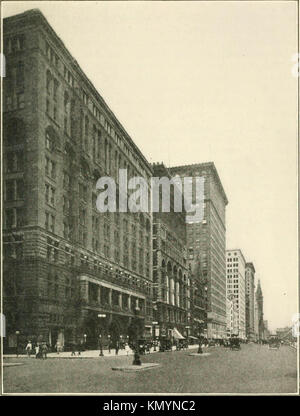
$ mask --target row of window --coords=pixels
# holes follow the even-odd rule
[[[5,184],[5,200],[8,201],[22,200],[24,197],[24,181],[21,177],[20,179],[11,179],[6,181]]]
[[[13,65],[8,65],[7,68],[5,80],[5,87],[11,92],[12,89],[16,89],[19,92],[23,91],[25,87],[25,66],[23,61],[19,61]]]
[[[15,208],[6,209],[5,212],[5,228],[9,229],[12,228],[22,227],[22,226],[26,225],[25,220],[25,211],[23,207],[13,207]]]
[[[4,49],[4,53],[7,55],[11,53],[14,53],[19,51],[23,51],[25,48],[25,35],[23,34],[19,34],[19,35],[6,38],[5,38],[3,43]]]
[[[4,111],[12,111],[22,109],[26,106],[25,105],[24,93],[9,93],[11,94],[5,96],[4,109]]]
[[[139,159],[132,150],[131,150],[126,142],[125,138],[118,134],[111,124],[98,107],[89,96],[87,92],[82,88],[80,90],[80,96],[84,103],[98,120],[107,132],[116,142],[117,146],[121,148],[127,155],[135,163],[145,176],[145,171],[140,162]],[[51,62],[57,69],[59,66],[59,60],[58,56],[46,40],[46,54],[50,63]],[[64,64],[63,77],[71,87],[75,87],[75,80],[70,70]]]
[[[24,170],[24,155],[23,151],[11,151],[6,153],[5,162],[5,172],[7,173],[11,173],[20,172]]]

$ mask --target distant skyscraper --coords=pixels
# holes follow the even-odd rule
[[[255,339],[254,324],[255,297],[255,283],[254,285],[255,277],[255,269],[253,263],[249,262],[246,265],[246,322],[246,334],[247,338],[251,340]]]
[[[264,326],[263,311],[263,296],[261,287],[260,282],[260,280],[258,280],[258,283],[256,292],[255,297],[256,297],[257,309],[258,332],[258,338],[259,340],[263,339]]]
[[[197,311],[195,326],[202,320],[206,320],[207,324],[207,334],[208,338],[222,338],[226,337],[226,269],[225,252],[226,248],[225,241],[226,230],[225,225],[225,212],[228,201],[214,163],[210,162],[176,167],[170,169],[173,175],[178,175],[181,177],[205,177],[204,190],[204,217],[202,221],[191,222],[187,224],[187,236],[188,260],[191,267],[196,263],[196,270],[200,268],[201,272],[194,279],[194,286],[197,293],[203,293],[204,304],[207,293],[207,318],[205,318],[205,312],[198,308],[194,308],[194,318]]]
[[[244,257],[240,249],[236,249],[234,250],[226,250],[226,255],[227,265],[226,269],[227,279],[226,283],[227,293],[227,297],[232,296],[233,301],[236,308],[238,312],[239,330],[239,337],[245,340],[246,336],[246,309],[245,286],[245,267],[246,263]]]

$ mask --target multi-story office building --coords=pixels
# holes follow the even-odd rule
[[[264,327],[263,330],[263,340],[267,341],[269,337],[270,333],[268,326],[268,322],[269,321],[265,320],[263,322]]]
[[[185,212],[174,212],[174,190],[171,186],[170,199],[170,212],[153,212],[153,287],[154,317],[156,336],[172,338],[188,337],[189,333],[189,326],[191,319],[191,302],[192,292],[190,275],[187,264]],[[160,178],[170,178],[170,173],[163,164],[154,164],[153,167],[154,176]],[[160,203],[162,202],[160,193]]]
[[[246,335],[247,339],[251,340],[255,340],[254,324],[255,296],[255,269],[253,263],[247,261],[246,266]]]
[[[178,175],[182,178],[187,177],[204,177],[204,216],[202,220],[189,221],[187,224],[187,237],[188,259],[191,263],[196,261],[202,272],[197,274],[194,283],[196,287],[197,293],[202,294],[203,304],[207,303],[207,312],[197,308],[197,320],[194,325],[196,329],[200,321],[204,321],[207,328],[207,338],[226,338],[226,269],[225,252],[226,248],[225,241],[226,230],[225,223],[225,211],[228,201],[214,163],[213,162],[174,167],[169,170],[174,175]],[[208,298],[206,303],[205,294]]]
[[[39,336],[54,345],[57,340],[64,344],[84,339],[89,346],[96,346],[99,335],[109,336],[113,339],[126,335],[135,315],[139,316],[141,324],[151,331],[152,319],[152,216],[147,213],[99,213],[96,207],[97,192],[96,183],[101,176],[111,176],[118,182],[120,168],[127,169],[128,176],[142,176],[148,181],[153,171],[143,155],[44,17],[37,9],[4,19],[4,50],[7,66],[3,95],[4,127],[3,133],[4,179],[4,228],[3,232],[4,274],[4,309],[7,327],[7,346],[14,346],[16,332],[33,340]]]
[[[233,295],[229,295],[229,296],[226,300],[226,317],[227,321],[226,326],[227,337],[231,337],[233,335],[238,335],[239,333],[239,320],[238,311],[234,299]]]
[[[254,335],[255,341],[258,341],[259,339],[259,326],[258,321],[259,323],[258,316],[258,306],[257,301],[255,296],[254,303]]]
[[[226,285],[227,289],[227,297],[232,295],[233,301],[238,312],[239,328],[239,337],[245,340],[246,336],[246,308],[245,285],[245,267],[246,263],[243,255],[240,249],[233,250],[226,250],[226,259],[227,265],[226,269],[227,279]]]
[[[257,332],[258,340],[262,340],[263,339],[264,327],[264,322],[263,303],[263,296],[261,287],[260,280],[258,280],[257,289],[255,294],[256,304],[256,311],[257,319],[256,317],[257,323]]]

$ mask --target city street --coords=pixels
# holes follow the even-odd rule
[[[127,373],[110,370],[114,366],[129,365],[134,357],[124,355],[116,357],[110,356],[80,359],[49,358],[43,361],[32,358],[5,358],[3,363],[23,363],[18,366],[4,367],[4,393],[156,393],[297,393],[297,351],[285,345],[278,350],[269,350],[268,346],[252,344],[246,345],[242,344],[240,351],[233,351],[220,347],[211,347],[203,352],[209,352],[210,356],[196,357],[188,354],[197,350],[167,352],[144,355],[141,360],[145,363],[160,363],[159,367],[135,373]]]

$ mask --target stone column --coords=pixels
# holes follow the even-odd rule
[[[81,298],[87,302],[89,301],[89,291],[88,289],[89,285],[87,280],[81,280],[80,283],[80,288]]]
[[[99,284],[97,291],[98,289],[97,296],[97,301],[100,306],[101,302],[101,287]]]
[[[108,302],[111,307],[112,304],[112,289],[108,289]]]
[[[131,309],[131,295],[128,295],[128,308],[130,312]]]
[[[119,293],[118,298],[119,306],[122,310],[122,293]]]
[[[179,308],[180,304],[180,288],[178,280],[176,283],[176,304]]]
[[[168,305],[170,301],[170,297],[169,294],[170,296],[169,289],[169,278],[170,277],[166,276],[166,301]]]
[[[170,280],[170,295],[171,305],[175,305],[175,300],[174,285],[174,280],[172,277]]]

